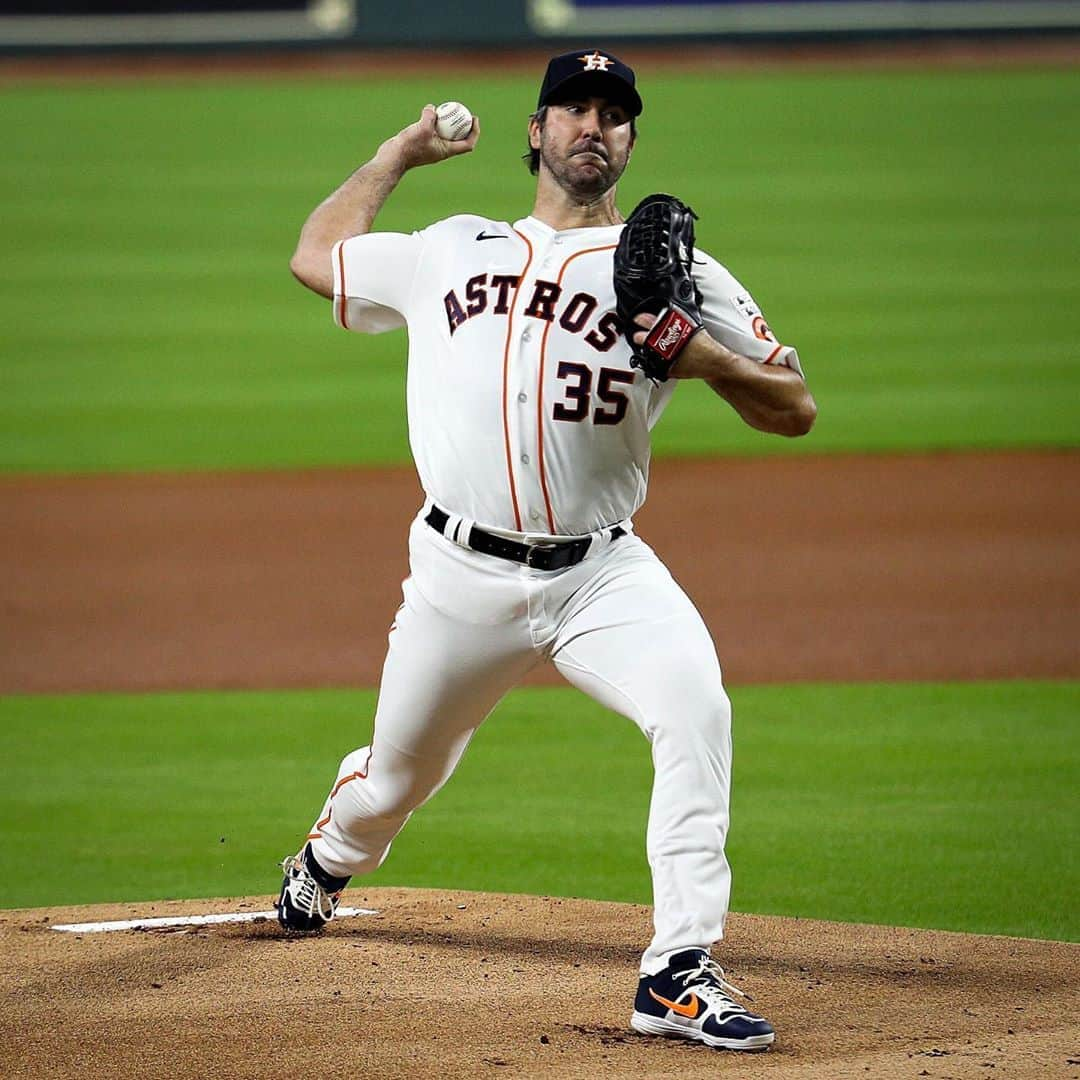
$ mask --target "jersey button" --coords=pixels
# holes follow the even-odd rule
[[[522,392],[517,395],[517,400],[521,403],[526,403],[528,399],[526,393]]]
[[[530,516],[533,521],[539,521],[542,519],[542,515],[539,510],[533,510]]]
[[[526,327],[522,334],[522,340],[526,342],[530,340],[531,336],[531,327]]]
[[[531,462],[528,454],[522,454],[520,459],[523,464],[527,465]]]

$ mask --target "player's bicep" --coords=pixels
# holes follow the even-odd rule
[[[366,333],[378,333],[404,326],[423,241],[419,234],[371,233],[349,238],[334,245],[331,256],[334,285],[333,305],[335,322],[343,328]]]
[[[700,256],[704,259],[701,267],[695,267],[695,279],[703,295],[702,318],[710,335],[731,350],[758,362],[787,367],[801,375],[803,374],[798,354],[795,348],[778,340],[752,296],[730,273],[708,256]]]

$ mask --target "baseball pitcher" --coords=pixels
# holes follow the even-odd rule
[[[654,935],[643,954],[631,1021],[634,1030],[739,1050],[766,1049],[775,1039],[770,1023],[746,1010],[709,951],[722,938],[731,882],[725,851],[731,767],[730,709],[712,639],[698,612],[631,522],[646,496],[652,430],[682,379],[702,379],[753,428],[792,437],[807,433],[817,414],[794,348],[777,340],[750,294],[723,266],[694,246],[694,212],[672,195],[651,195],[624,221],[616,205],[616,185],[636,147],[636,120],[643,108],[632,69],[608,52],[586,48],[550,60],[529,125],[526,163],[537,179],[533,212],[512,223],[472,214],[455,215],[410,233],[372,232],[374,218],[407,171],[471,152],[479,139],[479,122],[458,142],[439,136],[433,107],[393,137],[307,218],[291,266],[301,283],[332,301],[336,324],[359,334],[408,329],[407,403],[410,443],[425,497],[409,533],[410,573],[389,638],[371,744],[347,754],[300,852],[286,860],[277,916],[286,931],[317,932],[331,919],[348,879],[375,871],[411,814],[447,781],[483,719],[534,664],[551,662],[571,684],[636,723],[650,743],[655,773],[646,837],[654,900]]]

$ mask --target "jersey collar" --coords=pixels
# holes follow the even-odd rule
[[[586,237],[599,243],[615,242],[623,227],[622,224],[607,226],[592,226],[563,230],[557,230],[530,215],[515,222],[513,227],[536,237],[546,240],[551,240],[557,237],[569,240]]]

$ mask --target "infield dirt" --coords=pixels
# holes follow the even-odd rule
[[[0,914],[0,980],[6,1003],[0,1019],[0,1074],[6,1077],[382,1077],[533,1077],[611,1078],[750,1076],[812,1080],[923,1078],[1066,1078],[1080,1074],[1080,945],[733,914],[721,958],[729,976],[777,1026],[778,1042],[767,1054],[732,1054],[633,1034],[628,1028],[639,948],[650,935],[647,907],[569,899],[392,889],[347,891],[344,903],[378,909],[381,914],[339,920],[317,939],[285,939],[272,922],[194,929],[73,935],[49,929],[54,922],[268,908],[271,898],[10,911]]]
[[[699,607],[712,631],[729,685],[807,680],[936,680],[1080,676],[1080,502],[1067,494],[1080,488],[1080,453],[1061,452],[656,462],[647,505],[635,519],[638,532],[656,548]],[[56,478],[11,477],[0,480],[0,693],[376,685],[407,565],[406,530],[423,498],[411,468],[376,470]],[[551,665],[540,665],[530,681],[559,682]]]

